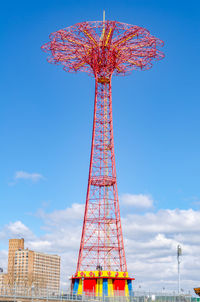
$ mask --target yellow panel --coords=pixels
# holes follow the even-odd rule
[[[125,278],[129,276],[128,273],[129,272],[117,272],[119,273],[118,277],[121,278]]]
[[[125,296],[129,296],[129,293],[128,284],[127,280],[125,280]]]
[[[99,296],[102,296],[103,290],[103,279],[98,279],[99,281]]]
[[[84,271],[85,276],[88,277],[90,276],[90,272],[88,271]]]
[[[115,277],[116,273],[116,271],[101,271],[101,276],[104,277],[109,277],[107,278],[111,277]]]
[[[99,294],[99,279],[97,279],[96,288],[96,296],[100,295]]]
[[[77,294],[80,295],[82,294],[83,288],[82,283],[82,279],[79,279],[79,283],[78,290]]]
[[[113,280],[112,279],[108,279],[108,296],[113,296]]]
[[[94,277],[95,276],[96,278],[99,274],[99,272],[97,271],[80,271],[77,273],[78,278],[79,277]],[[93,274],[93,276],[91,276],[90,273],[92,272]]]
[[[99,273],[101,273],[101,277],[106,277],[110,278],[108,277],[114,278],[112,277],[124,278],[129,277],[128,272],[124,272],[108,271],[100,271],[100,272],[98,271],[79,271],[77,275],[79,277],[89,277],[93,278],[94,277],[98,277],[99,275]],[[91,272],[93,273],[93,276],[90,275]],[[84,276],[81,275],[84,274]],[[125,273],[125,277],[124,275]]]
[[[104,277],[108,275],[106,273],[108,272],[104,271],[101,271],[101,276]]]
[[[96,295],[98,296],[102,296],[103,288],[103,279],[97,279],[96,290]]]

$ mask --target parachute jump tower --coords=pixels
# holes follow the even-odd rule
[[[152,61],[161,59],[165,56],[158,48],[164,45],[162,41],[154,37],[145,28],[112,21],[105,21],[87,22],[79,23],[50,34],[50,41],[42,46],[42,50],[48,53],[48,62],[58,65],[62,65],[64,70],[68,72],[86,72],[95,77],[95,89],[94,110],[91,153],[85,210],[80,247],[76,271],[71,280],[72,292],[82,295],[83,291],[87,294],[94,293],[98,296],[106,295],[110,296],[120,294],[128,296],[132,289],[132,278],[128,276],[124,247],[121,224],[116,176],[115,156],[114,152],[112,107],[111,80],[113,75],[127,75],[133,70],[146,70],[152,67]]]

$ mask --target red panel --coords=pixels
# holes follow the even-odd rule
[[[125,280],[115,279],[114,282],[114,290],[119,291],[124,291],[125,289]]]
[[[97,279],[84,279],[84,290],[85,292],[89,292],[93,293],[94,292],[95,294],[96,280]]]

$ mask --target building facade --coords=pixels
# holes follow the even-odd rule
[[[57,294],[60,289],[60,257],[56,255],[51,255],[33,251],[27,249],[23,250],[19,250],[15,252],[14,272],[14,276],[15,284],[19,287],[25,287],[29,288],[30,287],[35,291],[43,290],[45,292],[51,294]]]
[[[38,252],[27,249],[24,249],[24,239],[9,239],[8,262],[8,269],[7,274],[0,272],[0,288],[4,287],[8,290],[19,291],[30,295],[32,290],[37,294],[42,294],[47,295],[58,294],[60,290],[60,257],[57,255],[52,255]]]
[[[0,289],[4,284],[4,279],[5,273],[4,275],[1,271],[0,274]]]
[[[24,249],[24,240],[23,238],[21,239],[10,239],[9,242],[8,257],[8,261],[7,278],[7,282],[11,287],[14,283],[14,266],[15,256],[15,252],[21,249]]]

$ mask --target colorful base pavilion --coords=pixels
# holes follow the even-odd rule
[[[126,296],[130,296],[132,293],[132,281],[135,278],[130,278],[127,272],[102,271],[81,271],[76,274],[76,276],[72,276],[72,280],[71,285],[73,294],[82,295],[84,291],[84,295],[107,296],[117,296],[121,295]]]

